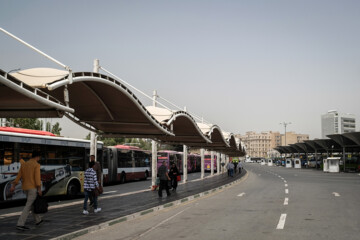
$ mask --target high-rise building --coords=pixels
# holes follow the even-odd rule
[[[351,132],[355,132],[356,130],[356,118],[354,114],[348,114],[350,113],[342,114],[335,110],[331,110],[321,116],[321,120],[322,138],[326,138],[326,135],[333,134],[339,134]]]

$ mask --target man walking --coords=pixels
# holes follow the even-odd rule
[[[96,173],[94,169],[95,162],[89,162],[89,168],[85,171],[84,186],[84,193],[85,197],[83,207],[83,214],[88,216],[89,212],[87,210],[87,202],[89,198],[93,201],[94,211],[94,213],[100,212],[102,208],[97,208],[97,198],[95,198],[95,196],[94,191],[96,187],[99,187],[99,182],[98,184]]]
[[[96,173],[97,179],[99,186],[102,186],[102,172],[101,167],[99,162],[95,162],[95,155],[91,155],[90,158],[90,162],[92,162],[94,163],[94,167],[93,168]],[[94,194],[93,198],[90,198],[90,205],[88,205],[92,208],[94,204],[94,201],[95,197],[98,204],[98,196],[97,196]]]
[[[12,183],[10,190],[10,192],[14,192],[15,188],[21,178],[22,188],[26,195],[27,201],[25,206],[18,220],[16,228],[23,231],[30,230],[25,224],[28,216],[31,211],[35,220],[35,225],[40,225],[43,221],[39,215],[34,213],[33,210],[34,209],[33,204],[37,196],[37,195],[42,196],[41,186],[40,165],[38,162],[40,159],[41,154],[40,151],[33,151],[32,158],[28,161],[22,164],[16,178]]]
[[[168,174],[167,167],[166,168],[166,163],[167,162],[163,161],[161,166],[159,167],[158,172],[159,177],[160,181],[160,185],[158,193],[159,197],[162,197],[162,192],[165,187],[165,189],[168,197],[169,196],[171,195],[169,190],[168,181],[171,180]]]

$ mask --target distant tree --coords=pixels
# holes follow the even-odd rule
[[[52,126],[51,131],[52,133],[57,135],[60,136],[61,134],[62,127],[61,129],[59,122],[57,122]]]
[[[6,121],[6,126],[9,126],[23,128],[37,130],[42,130],[43,121],[40,120],[36,118],[7,118]]]
[[[51,132],[51,123],[50,122],[46,122],[46,126],[45,131]]]

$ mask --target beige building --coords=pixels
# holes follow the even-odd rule
[[[281,146],[290,145],[288,144],[293,144],[301,142],[304,142],[304,140],[309,140],[309,135],[307,134],[297,134],[293,132],[286,132],[286,139],[284,134],[281,134]],[[286,141],[286,144],[285,142]]]
[[[239,137],[244,144],[246,148],[247,155],[251,157],[263,157],[261,158],[269,157],[269,155],[275,147],[285,145],[285,138],[284,134],[280,134],[279,132],[266,131],[258,133],[251,131],[244,134],[246,135],[238,135],[235,137]],[[309,139],[309,134],[297,134],[293,132],[286,132],[286,144],[292,144],[305,141]]]

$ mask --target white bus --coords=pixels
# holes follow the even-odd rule
[[[83,192],[84,170],[88,167],[90,147],[90,141],[59,137],[49,132],[9,127],[0,127],[0,202],[3,201],[22,199],[26,197],[22,190],[20,181],[13,193],[10,192],[11,183],[16,177],[22,163],[30,159],[34,149],[41,151],[42,155],[40,163],[43,196],[63,195],[67,195],[72,197]],[[102,156],[103,143],[98,141],[97,148],[97,159],[100,160]]]

